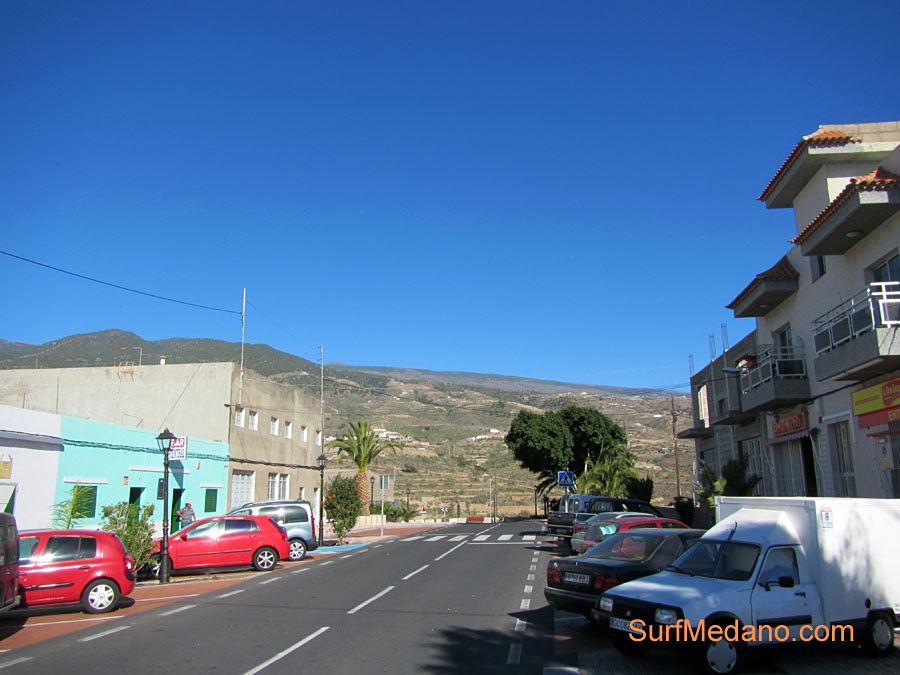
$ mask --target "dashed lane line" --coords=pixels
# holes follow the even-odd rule
[[[381,592],[370,598],[354,608],[348,611],[347,614],[354,614],[364,607],[385,595],[389,592],[395,588],[395,586],[389,586]]]
[[[196,605],[191,604],[189,605],[184,605],[169,611],[161,613],[160,616],[168,616],[188,610],[192,608],[196,607]]]
[[[80,642],[88,642],[97,639],[128,629],[130,626],[124,625],[126,626],[118,626],[103,632],[86,637],[78,640]]]
[[[302,646],[314,639],[330,628],[326,626],[319,629],[302,640],[272,657],[258,666],[244,673],[244,675],[254,675],[267,667],[283,658]]]
[[[428,568],[430,566],[426,564],[418,569],[403,577],[402,578],[404,581],[409,579],[420,572]]]

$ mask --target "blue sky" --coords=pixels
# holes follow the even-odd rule
[[[109,328],[129,330],[148,340],[180,336],[240,341],[241,289],[248,288],[246,339],[315,360],[323,343],[327,362],[482,372],[631,387],[665,387],[689,381],[689,353],[698,369],[708,362],[710,332],[721,350],[723,322],[733,345],[754,326],[724,308],[753,278],[783,256],[795,231],[790,210],[767,211],[756,199],[796,143],[820,124],[897,120],[900,94],[890,67],[900,26],[900,5],[892,3],[783,2],[551,2],[547,0],[296,2],[10,2],[0,3],[0,219],[2,251],[110,283],[229,312],[201,309],[126,292],[0,255],[0,283],[6,292],[0,339],[33,343]]]

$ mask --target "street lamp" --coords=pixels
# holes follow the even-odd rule
[[[324,452],[317,458],[317,464],[320,474],[319,512],[319,546],[323,546],[324,519],[323,521],[324,484],[324,473],[327,462],[327,459]]]
[[[370,480],[370,505],[375,503],[374,502],[374,489],[375,477],[371,475]]]
[[[168,486],[169,464],[169,454],[172,442],[176,437],[166,428],[157,438],[159,450],[163,453],[164,457],[163,496],[163,503],[162,539],[160,550],[160,559],[159,580],[161,584],[165,584],[169,583],[169,560],[168,547],[169,525]]]
[[[485,473],[481,477],[489,477],[489,508],[490,522],[494,524],[494,502],[492,486],[492,475]]]
[[[409,509],[410,501],[410,492],[411,492],[410,488],[407,488],[406,491],[407,498],[406,502],[407,510]]]
[[[534,486],[534,516],[536,519],[538,514],[537,511],[537,503],[538,485]]]

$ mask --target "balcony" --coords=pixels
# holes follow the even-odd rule
[[[900,282],[873,282],[856,295],[827,312],[813,322],[814,342],[817,356],[814,365],[817,381],[822,382],[838,380],[859,381],[891,372],[900,367]]]
[[[711,392],[714,398],[710,403],[710,424],[714,426],[726,425],[727,426],[741,424],[753,418],[752,414],[748,413],[742,406],[742,396],[738,384],[738,378],[725,370],[720,371],[722,376],[720,382]]]
[[[810,388],[803,351],[792,347],[777,347],[773,345],[760,345],[756,364],[743,370],[740,377],[743,410],[748,413],[770,411],[808,401],[811,397]]]

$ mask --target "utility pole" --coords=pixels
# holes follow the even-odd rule
[[[245,328],[246,306],[246,287],[243,290],[243,296],[241,318],[242,325],[241,336],[241,345],[240,368],[239,382],[238,405],[240,406],[242,402],[243,365],[244,361]]]
[[[670,392],[671,413],[672,421],[672,432],[674,448],[675,466],[676,492],[676,496],[681,497],[680,486],[680,472],[678,450],[676,431],[676,413],[674,403],[674,394]]]

